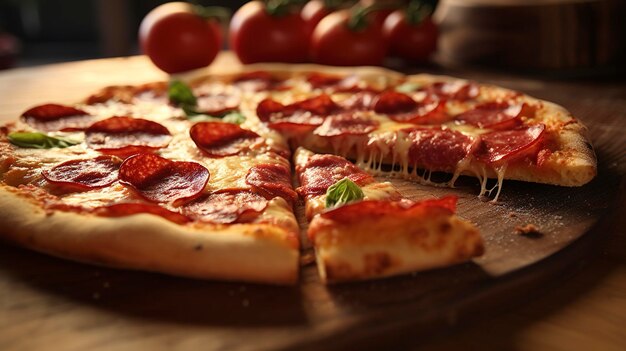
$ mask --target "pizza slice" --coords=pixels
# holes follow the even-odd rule
[[[299,268],[299,228],[292,209],[298,197],[291,184],[290,150],[279,136],[258,134],[245,125],[212,121],[195,122],[182,116],[180,110],[156,101],[126,103],[118,99],[73,107],[51,104],[38,106],[25,112],[21,120],[5,125],[0,131],[0,220],[2,238],[38,251],[78,261],[199,278],[284,284],[297,283]],[[113,115],[123,111],[125,116]]]
[[[586,128],[566,110],[554,104],[533,98],[511,90],[453,78],[424,75],[407,76],[403,84],[386,86],[382,91],[363,88],[348,91],[332,90],[332,85],[319,86],[320,76],[316,75],[309,94],[304,98],[283,103],[280,96],[267,98],[259,103],[256,110],[259,119],[270,128],[280,131],[295,144],[317,152],[337,154],[355,160],[358,165],[373,172],[380,172],[383,164],[392,167],[395,175],[432,185],[430,175],[433,171],[451,174],[445,185],[452,186],[461,174],[477,177],[481,185],[480,195],[490,195],[487,185],[488,179],[497,179],[497,192],[493,199],[497,200],[504,179],[517,180],[565,186],[581,186],[592,180],[596,173],[595,155],[586,136]]]
[[[482,254],[484,250],[483,242],[476,227],[455,215],[456,197],[452,196],[436,199],[414,201],[403,198],[391,183],[375,181],[373,177],[342,157],[326,154],[315,154],[300,147],[294,154],[296,171],[300,186],[297,190],[304,199],[306,215],[310,222],[307,234],[315,249],[318,268],[321,280],[328,283],[376,278],[446,266],[467,261]]]

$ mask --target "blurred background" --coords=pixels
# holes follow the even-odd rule
[[[436,57],[437,64],[465,64],[545,72],[580,75],[624,77],[626,70],[626,0],[442,0],[434,16],[440,30],[439,47]],[[142,19],[151,9],[168,1],[142,0],[0,0],[0,69],[95,58],[125,56],[139,54],[137,43],[137,29]],[[247,1],[208,0],[196,3],[229,7],[233,12]]]
[[[151,9],[169,1],[149,0],[0,0],[0,32],[5,33],[0,38],[0,52],[19,51],[13,59],[5,59],[4,65],[0,62],[0,66],[28,66],[51,63],[106,57],[126,56],[140,53],[137,44],[137,30],[142,19]],[[236,9],[248,1],[242,0],[211,0],[209,1],[195,1],[200,4],[222,6]]]

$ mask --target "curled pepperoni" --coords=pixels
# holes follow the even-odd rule
[[[288,105],[284,105],[269,98],[261,101],[257,107],[257,114],[260,120],[264,122],[268,122],[269,127],[278,130],[309,130],[322,124],[326,116],[339,111],[340,107],[326,94],[321,94],[319,96],[296,102]]]
[[[240,98],[238,95],[228,94],[213,94],[211,95],[202,95],[197,97],[197,111],[204,113],[214,116],[221,116],[227,113],[238,109],[240,102]]]
[[[158,205],[142,203],[120,203],[107,206],[99,207],[94,210],[97,215],[105,217],[123,217],[132,215],[145,213],[160,216],[172,222],[179,224],[185,224],[192,220],[188,217],[176,212],[171,211]]]
[[[526,103],[513,105],[503,102],[489,102],[478,105],[473,109],[456,116],[456,120],[482,128],[495,129],[501,130],[514,128],[522,123],[521,118],[523,116],[530,117],[534,116],[535,109]]]
[[[535,154],[539,151],[540,141],[544,134],[545,128],[544,124],[530,125],[532,126],[521,127],[513,130],[495,131],[483,134],[480,137],[481,141],[480,145],[474,153],[475,157],[482,162],[493,163],[504,160],[511,161]]]
[[[118,177],[118,170],[122,161],[119,157],[102,155],[92,159],[83,159],[66,161],[50,169],[42,172],[44,178],[51,183],[84,189],[90,189],[106,187],[116,181]]]
[[[156,122],[143,119],[128,117],[112,117],[95,123],[85,130],[86,144],[92,148],[101,152],[122,156],[126,156],[142,152],[147,152],[167,146],[172,138],[170,133],[167,128]]]
[[[216,223],[243,223],[252,221],[268,206],[268,200],[257,194],[247,191],[224,191],[203,196],[196,200],[183,206],[182,213],[196,220]]]
[[[242,128],[235,124],[230,123],[212,122],[202,122],[194,124],[190,130],[190,136],[197,146],[207,155],[211,157],[223,157],[237,154],[245,150],[249,149],[252,145],[261,141],[260,137],[257,133]]]
[[[300,183],[300,187],[295,190],[303,196],[312,195],[321,195],[326,193],[327,189],[338,181],[346,177],[359,185],[365,185],[374,181],[373,177],[345,159],[338,156],[325,154],[326,155],[316,154],[311,157],[303,168],[298,170]]]
[[[252,186],[253,190],[254,190],[266,198],[271,199],[275,197],[281,197],[290,203],[294,203],[297,199],[297,194],[293,189],[291,183],[291,172],[287,166],[276,164],[262,164],[250,168],[246,177],[246,183]]]
[[[407,95],[399,92],[393,91],[385,91],[377,96],[373,103],[373,108],[376,113],[387,114],[394,114],[411,112],[418,107],[418,103],[414,99]]]
[[[447,129],[425,128],[413,129],[405,130],[408,134],[407,138],[411,143],[409,150],[409,159],[412,164],[418,167],[423,167],[431,170],[454,171],[458,162],[465,158],[470,152],[476,143],[473,138],[456,131]]]
[[[444,100],[452,100],[465,101],[473,99],[477,97],[479,93],[479,89],[478,85],[472,82],[456,81],[452,82],[436,82],[421,89],[429,94]]]
[[[83,130],[92,124],[95,118],[85,111],[68,106],[56,104],[44,104],[32,108],[26,111],[22,115],[22,119],[31,126],[39,130],[46,131],[70,131]]]
[[[415,101],[409,95],[394,91],[387,91],[378,95],[373,102],[373,108],[375,112],[388,115],[390,119],[398,122],[420,124],[440,124],[446,122],[450,117],[446,114],[444,102],[436,99],[434,100],[428,99],[419,103]]]
[[[408,200],[393,201],[375,200],[369,200],[350,203],[323,213],[320,217],[344,223],[352,223],[362,221],[363,218],[373,218],[388,217],[401,218],[412,217],[420,215],[429,215],[437,213],[450,214],[454,214],[456,210],[456,205],[458,198],[455,196],[447,196],[439,199],[432,199],[415,202]]]
[[[209,171],[203,166],[195,162],[172,161],[153,154],[145,153],[135,155],[125,160],[122,164],[119,171],[119,178],[122,183],[129,186],[145,199],[158,203],[188,201],[200,195],[209,179]]]
[[[358,116],[352,113],[345,113],[337,115],[331,116],[326,119],[322,125],[315,129],[313,133],[316,135],[326,137],[331,137],[345,135],[365,135],[377,129],[381,125],[378,121]]]

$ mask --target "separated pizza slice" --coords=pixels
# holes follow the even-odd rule
[[[297,190],[304,199],[307,218],[310,222],[307,234],[316,251],[317,263],[321,280],[328,283],[356,280],[364,280],[452,265],[482,255],[484,247],[477,227],[455,215],[456,197],[452,196],[436,199],[414,201],[403,198],[391,183],[376,181],[373,177],[345,159],[336,155],[316,154],[300,147],[295,153],[295,164],[300,186]]]

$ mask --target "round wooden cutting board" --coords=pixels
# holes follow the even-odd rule
[[[260,350],[393,349],[398,346],[418,344],[449,326],[492,314],[500,308],[520,303],[558,282],[563,272],[581,259],[595,254],[596,243],[607,234],[611,220],[624,211],[625,138],[626,122],[616,116],[626,109],[626,97],[623,86],[606,84],[600,89],[592,83],[564,83],[464,71],[437,72],[504,86],[564,105],[587,124],[599,158],[599,176],[588,185],[577,189],[506,181],[498,204],[478,199],[479,184],[472,178],[461,178],[455,189],[432,187],[401,180],[392,180],[402,192],[418,198],[455,194],[459,196],[458,214],[478,225],[486,241],[486,254],[473,262],[447,268],[376,281],[326,286],[320,283],[309,252],[305,249],[300,285],[283,287],[192,280],[148,273],[109,269],[65,261],[0,243],[0,349],[30,350],[53,346],[65,350],[189,349]],[[164,79],[142,56],[128,59],[99,60],[11,71],[0,76],[0,120],[10,120],[31,105],[47,101],[72,102],[103,86],[113,84],[131,84]],[[236,65],[232,55],[222,54],[212,67],[215,71]],[[541,234],[526,236],[516,234],[515,227],[528,224],[536,226]]]

